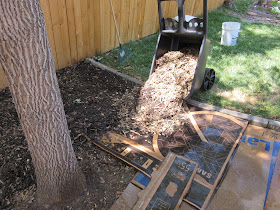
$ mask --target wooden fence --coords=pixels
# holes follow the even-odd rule
[[[41,6],[45,17],[49,41],[52,51],[56,69],[60,69],[75,63],[87,57],[93,56],[97,53],[105,52],[119,45],[110,6],[109,0],[40,0]],[[112,0],[122,43],[126,43],[147,36],[156,32],[159,28],[157,6],[157,0]],[[203,5],[203,0],[186,0],[185,6],[186,14],[193,15],[197,15],[202,13]],[[177,5],[176,1],[167,1],[163,3],[164,17],[173,17],[177,16]],[[215,9],[223,4],[224,0],[208,0],[208,4],[209,10]],[[1,68],[0,69],[0,89],[6,87],[7,83]]]

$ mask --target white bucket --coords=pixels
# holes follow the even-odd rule
[[[222,27],[222,31],[221,44],[224,45],[228,46],[232,46],[236,45],[238,36],[239,35],[239,31],[241,27],[241,23],[237,22],[223,22]]]

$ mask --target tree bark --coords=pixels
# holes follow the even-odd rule
[[[55,72],[54,64],[47,36],[44,17],[38,0],[0,0],[0,64],[4,70],[18,115],[24,132],[35,169],[37,184],[37,198],[39,202],[50,203],[64,202],[76,198],[84,190],[85,184],[85,179],[78,165],[71,142],[63,105]]]

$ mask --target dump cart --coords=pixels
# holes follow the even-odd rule
[[[186,19],[186,17],[192,17],[190,16],[185,16],[185,11],[184,6],[185,0],[176,0],[178,7],[178,17],[174,18],[164,18],[163,16],[162,1],[172,1],[170,0],[158,0],[158,8],[160,31],[154,56],[150,72],[150,75],[155,71],[156,67],[156,60],[158,59],[166,53],[170,51],[178,51],[184,48],[194,48],[199,50],[199,54],[194,76],[190,92],[186,99],[187,99],[199,89],[207,90],[211,89],[214,83],[215,79],[215,72],[213,69],[205,68],[206,64],[207,58],[210,52],[210,40],[207,39],[208,11],[208,0],[203,0],[203,19],[195,17]]]

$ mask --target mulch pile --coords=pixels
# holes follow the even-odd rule
[[[186,119],[186,113],[182,105],[183,103],[183,99],[189,95],[197,64],[199,50],[194,48],[186,48],[179,51],[171,51],[166,53],[156,61],[156,69],[141,89],[136,110],[135,120],[137,125],[144,131],[165,134],[172,133],[174,129],[182,124],[182,119]]]

